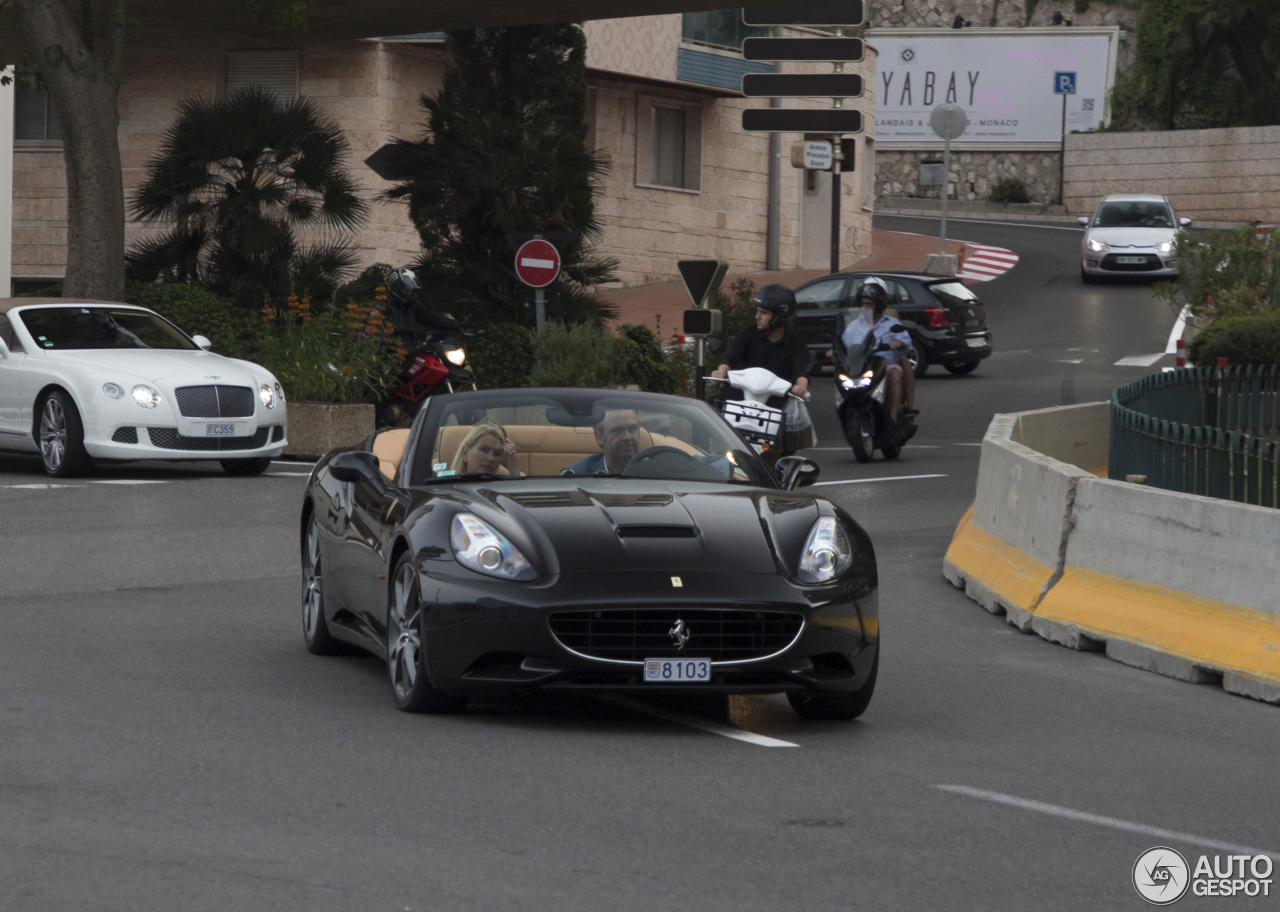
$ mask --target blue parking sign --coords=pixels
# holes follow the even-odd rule
[[[1054,94],[1075,94],[1076,72],[1064,72],[1060,71],[1055,73],[1054,78]]]

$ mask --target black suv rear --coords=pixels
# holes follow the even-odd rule
[[[867,278],[877,277],[888,288],[889,308],[912,337],[918,356],[916,376],[923,376],[931,364],[939,363],[952,374],[965,374],[974,370],[980,361],[992,354],[991,335],[986,323],[986,306],[965,284],[955,277],[918,272],[841,272],[813,280],[795,289],[797,301],[796,332],[809,348],[816,364],[830,363],[826,355],[838,325],[844,325],[839,317],[842,310],[856,307],[856,292]]]

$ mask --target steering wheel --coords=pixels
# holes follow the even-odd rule
[[[681,449],[666,445],[655,445],[639,452],[631,459],[623,470],[624,474],[630,470],[647,462],[655,460],[667,454],[673,454],[679,457],[683,457],[687,460],[693,461],[693,457]]]
[[[725,481],[724,473],[707,464],[701,459],[673,446],[657,445],[637,453],[623,470],[622,475],[635,475],[641,477],[663,477],[674,476],[679,478],[714,481]]]

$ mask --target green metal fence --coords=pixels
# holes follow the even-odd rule
[[[1185,368],[1148,376],[1113,391],[1108,476],[1120,480],[1131,474],[1145,475],[1150,486],[1265,506],[1280,509],[1280,366],[1247,365],[1222,368]]]

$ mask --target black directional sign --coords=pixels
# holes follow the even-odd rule
[[[727,271],[729,263],[723,259],[704,259],[700,260],[678,260],[677,266],[695,307],[705,307],[710,297],[719,287]]]
[[[861,61],[864,57],[864,43],[862,39],[841,37],[804,37],[792,38],[748,37],[743,40],[742,52],[744,59],[764,61]]]
[[[860,75],[840,73],[822,74],[797,74],[753,73],[742,76],[741,91],[745,97],[857,97],[863,94],[863,79]]]
[[[863,0],[800,0],[795,2],[742,7],[743,22],[748,25],[766,26],[773,25],[789,25],[856,26],[864,22]]]
[[[415,173],[413,162],[414,147],[410,144],[393,142],[384,144],[365,160],[365,164],[380,177],[389,181],[409,180]]]
[[[862,112],[850,109],[799,109],[767,108],[763,109],[747,109],[742,112],[742,128],[747,131],[788,132],[833,134],[856,133],[862,130]]]

